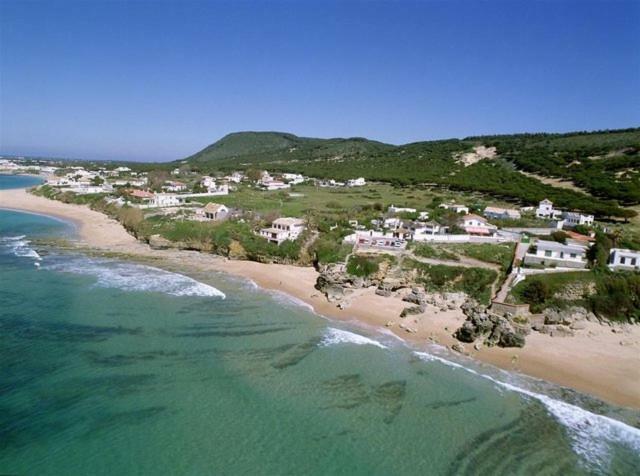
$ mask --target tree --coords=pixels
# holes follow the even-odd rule
[[[100,176],[96,176],[91,180],[91,184],[95,186],[99,186],[103,184],[104,182],[104,178],[103,180]]]
[[[164,184],[169,178],[168,172],[164,170],[153,170],[148,173],[148,183],[150,188],[154,190],[158,190],[159,191]]]
[[[250,182],[257,182],[261,179],[262,175],[262,171],[258,169],[251,168],[246,171],[246,176]]]

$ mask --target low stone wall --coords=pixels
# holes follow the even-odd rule
[[[526,254],[524,260],[524,264],[537,264],[545,266],[554,266],[567,268],[582,269],[587,266],[587,261],[580,262],[576,262],[569,260],[558,259],[549,257],[544,257],[538,256],[531,254]]]
[[[512,304],[496,301],[492,301],[491,310],[493,312],[500,315],[504,315],[508,313],[514,316],[528,316],[530,313],[529,304]]]

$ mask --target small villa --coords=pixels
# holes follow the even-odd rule
[[[305,224],[304,220],[299,218],[286,217],[284,218],[279,218],[273,221],[271,227],[261,229],[259,235],[278,245],[287,240],[296,240],[305,229]]]
[[[229,209],[225,205],[216,203],[210,202],[202,209],[202,213],[206,219],[215,221],[222,220],[226,219],[229,214]]]
[[[184,196],[174,194],[164,193],[159,193],[154,195],[149,201],[148,207],[172,207],[182,205],[185,201]]]
[[[563,212],[562,216],[565,225],[569,227],[574,227],[578,225],[585,225],[589,226],[593,225],[594,221],[594,215],[586,215],[576,212]]]
[[[346,185],[349,187],[354,187],[365,186],[366,184],[366,180],[362,177],[361,177],[354,179],[350,179],[348,180]]]
[[[439,207],[447,210],[451,210],[456,213],[463,213],[468,214],[469,212],[469,208],[465,205],[452,203],[446,204],[448,203],[444,203],[439,205]]]
[[[483,213],[486,218],[493,219],[509,219],[516,220],[521,218],[521,214],[518,210],[496,207],[486,207]]]
[[[282,181],[270,179],[271,180],[262,180],[259,185],[263,189],[269,191],[287,189],[291,187],[291,185]]]
[[[559,210],[554,209],[553,204],[549,199],[545,199],[540,201],[537,209],[536,210],[536,217],[541,218],[548,218],[552,219],[560,217],[563,213]]]
[[[571,241],[566,244],[553,241],[538,240],[534,246],[533,251],[526,254],[524,260],[524,264],[530,264],[548,266],[556,266],[574,268],[585,268],[587,264],[586,254],[588,249],[587,245],[577,242]]]
[[[611,248],[609,256],[608,267],[613,270],[630,270],[640,271],[640,251],[628,250],[630,249]]]
[[[496,232],[497,228],[496,226],[491,224],[484,218],[478,215],[472,214],[468,214],[461,218],[459,223],[460,227],[464,229],[467,234],[478,235],[492,235]]]

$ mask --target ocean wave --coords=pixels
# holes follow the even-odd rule
[[[156,292],[177,296],[193,296],[226,298],[225,294],[214,287],[198,281],[187,276],[144,265],[89,258],[66,258],[44,268],[49,270],[91,276],[96,278],[96,286],[107,288],[115,288],[127,291]]]
[[[384,349],[388,347],[377,341],[358,334],[347,331],[334,328],[328,328],[319,345],[324,346],[347,343],[359,345],[372,345]]]
[[[0,243],[7,249],[16,256],[30,258],[37,260],[41,260],[41,257],[36,250],[29,246],[31,242],[25,239],[25,235],[21,235],[19,236],[8,236],[0,238]]]
[[[413,352],[421,359],[427,361],[436,361],[453,368],[460,369],[488,380],[502,388],[535,400],[543,404],[546,409],[559,423],[565,427],[572,442],[572,449],[587,462],[606,469],[610,461],[612,443],[621,444],[640,454],[640,429],[633,427],[615,419],[602,415],[593,413],[578,406],[556,399],[544,394],[532,391],[510,383],[499,380],[493,377],[435,355],[424,352]]]

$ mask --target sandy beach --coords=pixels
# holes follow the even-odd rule
[[[314,269],[283,265],[270,265],[245,261],[234,261],[203,253],[172,250],[154,250],[127,233],[119,223],[100,213],[83,206],[66,204],[29,194],[24,189],[0,190],[0,208],[50,215],[73,222],[77,227],[80,244],[100,251],[121,253],[153,261],[155,265],[203,272],[220,271],[253,280],[262,288],[284,292],[312,306],[316,313],[335,319],[360,322],[377,329],[387,329],[418,348],[434,342],[450,347],[456,340],[450,335],[464,322],[464,315],[458,310],[443,311],[430,306],[424,314],[400,319],[399,314],[406,304],[399,299],[377,296],[372,288],[355,293],[347,309],[341,309],[329,302],[314,287],[318,273]],[[589,322],[584,330],[577,331],[575,337],[555,338],[535,332],[528,336],[526,346],[522,349],[483,348],[476,350],[470,345],[465,345],[470,358],[508,370],[519,372],[583,392],[617,405],[640,409],[640,326],[614,328]],[[416,331],[411,333],[400,327],[401,322]]]

